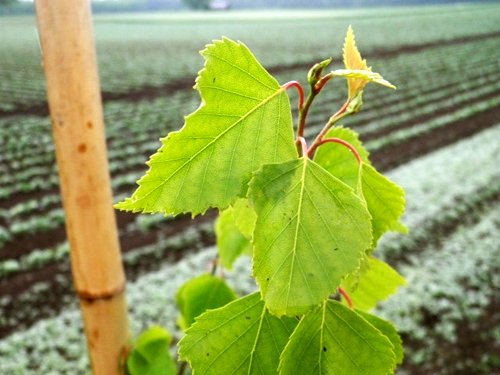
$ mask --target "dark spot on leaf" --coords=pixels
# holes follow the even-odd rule
[[[269,281],[271,279],[268,277],[267,276],[266,281]]]
[[[207,357],[211,355],[207,352],[206,355]]]
[[[252,318],[249,316],[245,316],[245,319],[249,320]]]
[[[323,347],[323,352],[327,352],[327,348],[325,347]]]
[[[213,83],[215,83],[216,79],[216,77],[213,78]]]
[[[336,246],[336,248],[334,248],[334,251],[338,251],[339,250]]]
[[[308,277],[312,277],[310,278],[314,277],[314,274],[313,273],[308,273]]]

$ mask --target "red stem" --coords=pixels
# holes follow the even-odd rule
[[[297,81],[290,81],[280,86],[284,89],[287,90],[292,87],[294,87],[297,89],[299,97],[299,101],[298,106],[299,111],[303,108],[305,95],[304,94],[304,90],[300,83]]]
[[[359,154],[355,148],[349,143],[339,138],[328,138],[320,141],[315,144],[309,151],[309,156],[311,157],[313,156],[316,149],[323,144],[328,143],[337,143],[342,145],[346,147],[353,153],[357,160],[361,165],[362,161],[362,160]]]
[[[217,255],[216,257],[209,261],[210,272],[212,276],[215,275],[216,272],[219,264],[219,260]]]
[[[329,74],[324,76],[314,85],[314,89],[317,93],[321,91],[324,86],[333,76],[334,75]]]
[[[347,100],[342,106],[335,114],[331,116],[328,122],[314,140],[312,145],[309,151],[309,158],[313,158],[315,152],[320,142],[322,142],[323,138],[329,130],[334,124],[337,121],[346,115],[346,111],[351,101]]]
[[[346,301],[348,305],[352,310],[354,308],[352,300],[349,295],[343,288],[339,287],[338,289],[339,293]]]

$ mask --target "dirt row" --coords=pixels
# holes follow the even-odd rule
[[[4,313],[21,318],[10,325],[0,326],[0,338],[15,330],[29,326],[41,318],[46,317],[60,310],[62,297],[72,295],[72,289],[69,279],[69,262],[62,262],[29,272],[17,274],[13,277],[0,280],[0,296],[11,297],[11,301],[3,307]],[[375,166],[382,170],[388,170],[432,151],[468,137],[482,130],[497,124],[499,115],[494,109],[476,115],[456,123],[452,126],[437,129],[432,132],[415,137],[396,145],[391,145],[371,154],[371,158]],[[216,214],[212,211],[208,215],[198,218],[193,222],[188,216],[179,218],[161,228],[147,233],[136,231],[126,233],[123,229],[134,220],[135,215],[117,211],[118,223],[123,232],[120,238],[123,251],[127,252],[142,246],[156,243],[161,236],[168,237],[175,233],[181,233],[189,228],[212,222]],[[26,236],[2,249],[11,258],[27,253],[21,249],[42,248],[60,243],[65,237],[63,227],[37,236]],[[192,78],[174,82],[162,88],[144,88],[139,91],[127,94],[104,94],[105,100],[127,100],[131,101],[156,98],[162,95],[166,95],[180,89],[189,89],[192,85]],[[471,37],[431,43],[423,45],[402,47],[396,50],[379,52],[368,57],[389,57],[404,53],[414,52],[433,47],[475,41],[500,36],[500,32]],[[197,242],[183,248],[177,249],[173,259],[181,257],[186,251],[214,244],[213,233],[204,233]],[[149,272],[158,266],[158,262],[148,262],[148,258],[136,265],[127,267],[127,276],[132,279],[145,272]],[[41,283],[47,286],[46,291],[38,293],[36,298],[28,303],[18,297]],[[311,64],[298,64],[272,69],[273,74],[308,66]],[[21,201],[43,196],[47,191],[33,194],[23,194],[17,198]],[[423,117],[397,128],[410,127],[429,118]],[[46,110],[30,114],[47,115]],[[34,311],[33,306],[44,306]]]
[[[21,273],[11,278],[0,281],[0,295],[12,297],[11,301],[4,307],[4,313],[17,315],[21,319],[14,325],[0,326],[0,337],[7,335],[14,330],[29,326],[41,318],[46,317],[60,310],[62,296],[68,296],[72,294],[72,289],[69,279],[69,266],[67,261],[45,267],[31,272]],[[457,123],[450,127],[446,127],[373,153],[371,158],[375,166],[384,171],[405,163],[413,159],[472,135],[497,123],[499,115],[494,111],[489,111]],[[156,243],[161,236],[169,237],[175,233],[181,233],[191,227],[212,222],[216,213],[212,211],[204,216],[200,216],[193,221],[187,215],[171,222],[160,229],[145,233],[137,231],[123,234],[120,239],[124,252],[146,245]],[[174,258],[181,258],[185,251],[190,251],[194,248],[200,249],[215,243],[213,233],[204,233],[197,242],[176,250]],[[150,262],[146,258],[138,264],[127,268],[128,279],[133,279],[140,275],[151,271],[158,266],[158,262]],[[28,291],[39,282],[49,285],[46,292],[39,293],[28,307],[24,302],[16,297]],[[120,229],[124,227],[134,219],[134,214],[117,212]],[[433,231],[444,234],[453,232],[453,223],[442,224],[443,228],[434,228]],[[44,305],[43,311],[32,314],[32,306]],[[488,197],[492,204],[498,200],[498,196]],[[478,202],[478,209],[484,206],[484,202]],[[58,235],[64,237],[63,228]],[[60,283],[61,277],[68,281]]]
[[[148,99],[152,99],[162,96],[170,95],[180,90],[192,89],[194,82],[193,77],[181,77],[159,86],[144,86],[134,90],[130,90],[126,93],[106,92],[102,93],[103,102],[119,100],[135,102]],[[392,58],[402,54],[413,53],[419,52],[429,48],[442,47],[480,41],[500,36],[500,32],[493,32],[468,36],[452,39],[447,39],[425,43],[402,46],[395,48],[380,49],[375,52],[367,53],[364,57],[368,59],[381,58]],[[5,116],[20,115],[48,116],[49,114],[47,101],[39,103],[20,104],[12,110],[0,110],[0,118]],[[309,69],[317,60],[305,62],[269,67],[268,70],[271,74],[276,74],[283,73],[299,69]]]
[[[440,128],[432,132],[423,134],[398,144],[383,148],[372,154],[372,161],[382,170],[390,169],[405,163],[413,158],[452,143],[459,139],[467,137],[494,124],[498,116],[496,112],[490,110],[478,114],[453,125],[453,132],[447,127]],[[0,261],[8,259],[17,259],[29,253],[34,249],[41,249],[53,247],[62,242],[65,238],[64,227],[60,227],[34,235],[22,235],[4,246],[0,255]],[[129,238],[122,238],[122,249],[127,251],[149,243],[150,239],[149,235],[133,233]],[[387,130],[399,130],[411,127],[431,119],[433,115],[426,115],[389,129],[382,130],[380,134],[370,135],[369,139],[373,139],[375,135],[383,136],[388,134]],[[134,220],[135,215],[117,210],[118,227],[123,228]],[[58,192],[54,190],[50,192],[38,192],[34,194],[20,194],[13,199],[20,202],[50,193],[54,194]],[[454,106],[441,114],[451,113],[460,106]],[[487,100],[496,94],[493,94],[479,100]],[[0,280],[0,285],[9,280]]]

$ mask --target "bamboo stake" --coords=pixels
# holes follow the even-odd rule
[[[116,220],[112,206],[112,197],[106,152],[103,117],[89,0],[36,0],[37,21],[41,42],[57,161],[66,220],[66,231],[70,243],[72,270],[76,292],[79,297],[93,374],[98,375],[111,375],[124,373],[118,364],[127,346],[129,338],[126,305],[124,296],[125,280],[116,227]]]

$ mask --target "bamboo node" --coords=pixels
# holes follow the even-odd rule
[[[121,294],[125,291],[125,284],[123,281],[118,287],[111,289],[97,292],[86,290],[77,290],[77,294],[80,300],[83,302],[90,304],[103,300],[110,300],[117,296]]]

